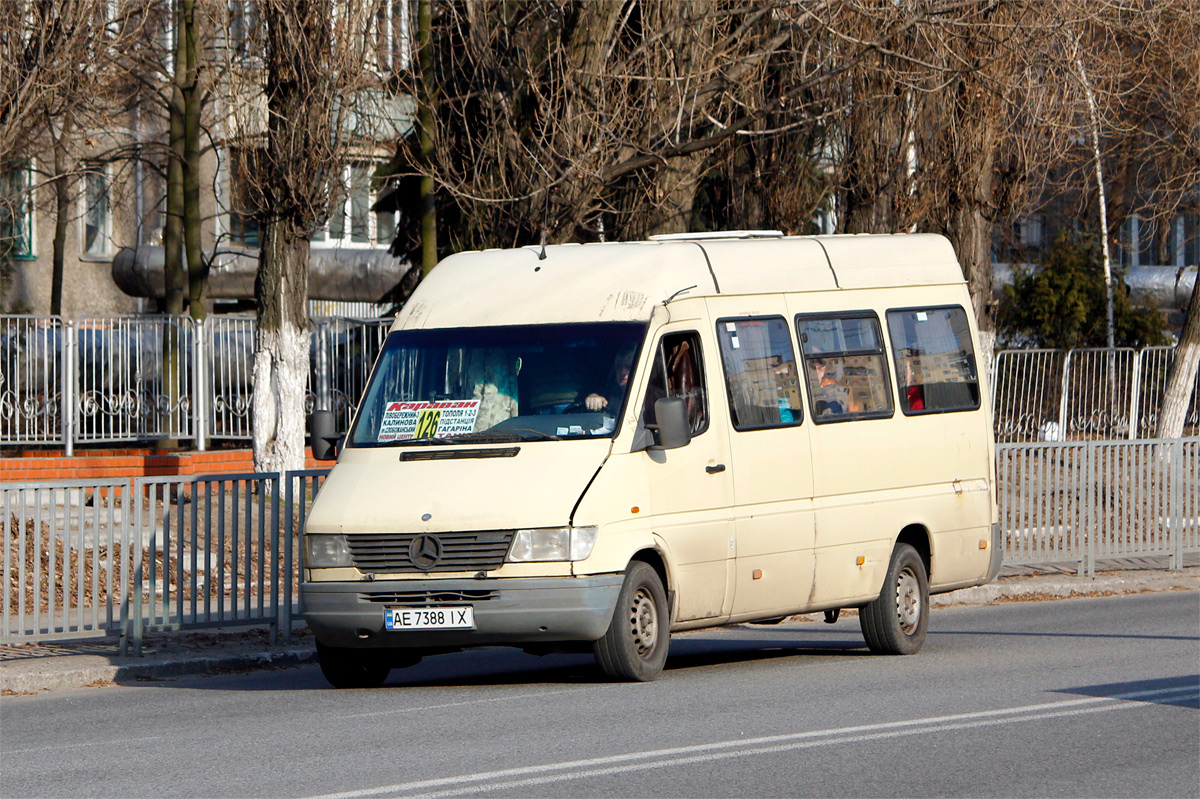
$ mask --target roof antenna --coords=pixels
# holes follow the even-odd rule
[[[537,260],[546,260],[546,234],[548,223],[548,216],[550,196],[550,191],[547,187],[545,198],[544,212],[543,219],[543,224],[541,232],[541,249]]]

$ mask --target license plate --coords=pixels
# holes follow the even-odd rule
[[[411,608],[388,608],[385,612],[385,629],[390,630],[431,629],[475,629],[473,606],[458,606],[421,609]]]

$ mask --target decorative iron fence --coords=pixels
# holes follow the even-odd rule
[[[213,317],[196,324],[187,316],[113,316],[66,321],[58,317],[0,316],[0,446],[62,444],[70,455],[76,443],[127,442],[189,438],[203,451],[209,439],[249,439],[256,323],[251,317]],[[345,429],[390,326],[391,319],[312,319],[307,406],[333,409]]]
[[[1174,347],[1152,347],[1138,351],[1128,348],[1057,350],[1009,350],[997,352],[993,365],[992,404],[996,442],[1004,443],[1129,439],[1153,436],[1174,352]],[[1200,435],[1200,376],[1198,372],[1186,417],[1184,436]]]

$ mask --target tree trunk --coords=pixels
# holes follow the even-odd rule
[[[183,141],[182,187],[183,197],[183,236],[188,276],[188,309],[193,320],[202,321],[206,315],[208,264],[204,261],[201,248],[200,165],[201,102],[198,75],[198,34],[195,16],[195,0],[181,0],[181,33],[186,62],[183,66],[183,84],[181,91],[184,136]]]
[[[1190,398],[1196,383],[1197,371],[1200,367],[1200,271],[1196,276],[1184,325],[1170,370],[1155,435],[1160,438],[1177,438],[1182,436]]]
[[[164,248],[165,314],[180,314],[184,312],[187,293],[187,275],[183,259],[183,218],[184,192],[183,188],[184,126],[182,115],[182,99],[180,91],[176,86],[170,106],[169,133],[169,147],[167,169],[166,216],[164,227]]]
[[[65,144],[71,128],[70,115],[64,115],[62,129],[57,137],[50,130],[53,141],[54,161],[55,229],[53,243],[52,262],[51,315],[62,315],[62,298],[65,263],[65,249],[67,228],[71,213],[71,205],[70,182],[67,174],[70,164]]]
[[[418,115],[419,154],[421,167],[426,171],[419,184],[421,223],[421,268],[423,276],[429,274],[437,264],[437,216],[434,180],[432,176],[432,166],[434,158],[434,143],[433,132],[437,100],[433,58],[432,9],[432,0],[419,0],[418,11],[418,43],[417,56],[421,94]]]
[[[309,254],[309,240],[297,234],[285,220],[268,218],[264,227],[255,290],[258,307],[258,328],[253,370],[253,454],[255,470],[259,472],[282,472],[303,469],[305,464],[305,394],[309,363],[309,341],[306,303]]]

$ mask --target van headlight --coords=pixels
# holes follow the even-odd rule
[[[346,537],[342,534],[306,534],[304,538],[305,546],[305,567],[310,568],[321,568],[348,567],[353,565]]]
[[[569,527],[522,529],[516,530],[507,558],[508,562],[577,561],[586,559],[590,555],[596,540],[598,528],[594,526],[586,527]]]

